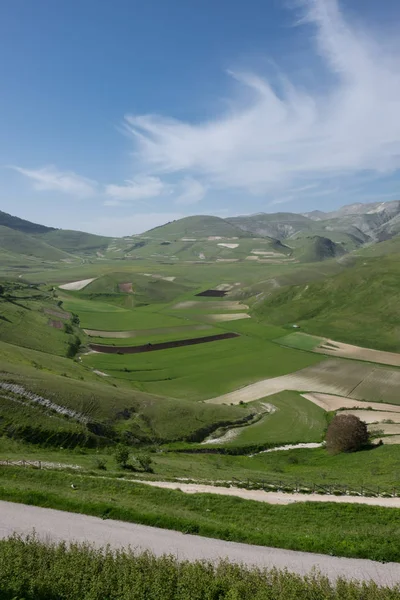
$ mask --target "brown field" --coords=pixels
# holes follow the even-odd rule
[[[214,322],[221,322],[237,320],[248,318],[252,318],[246,313],[232,313],[230,314],[219,314],[209,315],[207,316],[207,320]]]
[[[238,301],[210,301],[206,302],[198,301],[185,301],[178,303],[171,308],[176,309],[194,309],[217,310],[245,310],[249,308],[248,306],[243,304]]]
[[[120,283],[119,285],[118,283],[119,290],[120,292],[125,293],[133,293],[132,284],[133,283]]]
[[[221,404],[237,404],[241,401],[248,402],[259,399],[286,390],[305,392],[317,392],[342,397],[347,397],[362,400],[400,403],[399,391],[400,387],[400,371],[338,359],[329,359],[323,362],[288,375],[267,379],[251,384],[233,392],[207,400],[207,402]]]
[[[353,409],[357,409],[357,414],[361,412],[367,412],[373,414],[377,411],[388,411],[392,414],[391,418],[396,421],[396,413],[399,414],[399,423],[400,421],[400,405],[384,403],[362,401],[356,400],[350,397],[338,396],[329,394],[317,393],[304,393],[302,396],[327,411],[336,411],[343,408]],[[372,411],[364,411],[368,408],[373,409]],[[342,411],[345,413],[350,411]]]
[[[315,349],[315,352],[341,357],[348,358],[393,366],[400,367],[400,354],[360,347],[328,339],[324,339],[323,343]]]

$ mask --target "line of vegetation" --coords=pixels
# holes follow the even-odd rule
[[[400,532],[398,525],[400,510],[356,504],[306,503],[287,505],[275,505],[233,497],[208,494],[186,494],[178,490],[161,489],[130,481],[93,477],[78,473],[2,467],[0,471],[0,498],[4,500],[86,514],[99,517],[144,524],[203,536],[259,545],[387,562],[400,562]]]
[[[380,587],[373,583],[339,580],[334,584],[318,573],[305,577],[283,571],[251,568],[223,561],[216,564],[209,562],[180,562],[173,556],[156,557],[150,553],[137,554],[129,550],[113,552],[110,548],[98,549],[86,544],[45,544],[33,536],[25,538],[15,537],[0,541],[0,559],[1,599],[6,600],[130,600],[134,599],[157,600],[285,600],[293,599],[314,600],[352,600],[359,597],[365,600],[393,600],[399,597],[400,587]]]

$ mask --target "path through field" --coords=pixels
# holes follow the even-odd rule
[[[355,579],[368,581],[373,580],[376,584],[393,586],[400,583],[400,563],[388,563],[384,564],[368,560],[345,558],[237,543],[191,535],[186,535],[179,532],[112,520],[103,520],[95,517],[24,505],[5,502],[0,502],[0,538],[6,538],[15,532],[22,535],[35,531],[38,537],[46,541],[88,542],[100,547],[108,544],[113,548],[131,547],[140,551],[148,550],[159,556],[166,554],[172,554],[180,560],[198,560],[203,559],[215,561],[227,558],[232,562],[241,563],[251,566],[284,569],[303,575],[308,574],[313,568],[334,580],[338,578]]]
[[[269,492],[262,490],[250,490],[234,487],[225,487],[202,484],[198,484],[175,482],[140,480],[135,481],[155,487],[170,489],[178,489],[185,493],[191,494],[200,493],[209,493],[219,495],[239,497],[239,498],[277,505],[285,505],[302,502],[326,502],[360,504],[364,504],[372,506],[382,506],[388,508],[400,508],[400,498],[365,497],[355,496],[339,496],[324,494],[309,494],[278,492]]]

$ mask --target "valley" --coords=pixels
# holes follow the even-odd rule
[[[86,493],[80,511],[99,515],[90,491],[109,484],[110,492],[102,495],[103,509],[115,516],[138,522],[182,529],[191,501],[176,496],[181,515],[162,516],[163,498],[179,491],[145,490],[137,480],[217,486],[256,488],[268,484],[285,494],[302,486],[306,489],[364,489],[385,506],[385,496],[400,508],[399,466],[400,462],[400,334],[398,309],[400,246],[395,224],[399,203],[386,203],[383,207],[347,208],[334,215],[257,215],[241,218],[189,217],[129,238],[112,238],[47,228],[0,213],[0,423],[1,499],[78,510],[65,494],[70,477]],[[336,414],[353,414],[366,421],[371,443],[364,452],[330,455],[323,444],[327,427]],[[129,512],[122,499],[113,513],[114,486],[133,485],[136,494],[145,494],[152,517]],[[239,524],[224,532],[221,519],[218,526],[205,524],[198,531],[224,538],[276,545],[272,535],[262,538]],[[329,526],[331,495],[325,491],[313,518],[320,531]],[[379,539],[368,550],[356,542],[351,553],[337,542],[334,552],[344,556],[376,557]],[[306,544],[287,530],[287,548],[314,550],[315,538]],[[122,446],[128,451],[128,465],[117,464],[114,452]],[[283,527],[284,507],[275,506],[277,522]],[[23,460],[44,467],[20,469]],[[320,542],[318,552],[329,552],[330,545]],[[347,504],[339,504],[334,509],[344,515]],[[215,503],[228,503],[222,492]],[[385,556],[398,561],[397,555],[388,550]]]

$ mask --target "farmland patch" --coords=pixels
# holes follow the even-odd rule
[[[59,286],[60,289],[72,291],[79,291],[83,289],[91,283],[97,279],[95,278],[89,278],[91,279],[86,279],[72,282],[64,284]]]
[[[102,353],[111,354],[137,354],[145,352],[149,352],[174,348],[185,346],[189,346],[239,337],[239,334],[231,332],[233,333],[226,333],[201,337],[157,343],[149,343],[144,345],[132,346],[112,346],[97,344],[90,344],[89,346],[91,350]]]

